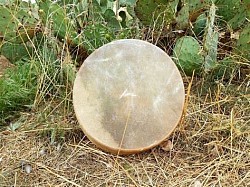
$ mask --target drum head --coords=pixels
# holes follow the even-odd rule
[[[151,148],[159,144],[167,138],[176,127],[181,117],[183,109],[185,97],[183,82],[180,74],[176,66],[169,56],[159,48],[147,42],[134,39],[125,39],[112,42],[101,47],[94,52],[87,58],[77,74],[73,91],[73,102],[76,115],[82,129],[89,139],[99,147],[109,152],[117,154],[128,154],[140,152]]]

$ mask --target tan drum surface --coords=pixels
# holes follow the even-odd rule
[[[159,48],[147,42],[134,39],[125,39],[112,42],[101,47],[94,52],[87,58],[77,74],[73,91],[73,102],[76,115],[82,129],[89,139],[99,147],[106,151],[117,154],[128,154],[140,152],[151,148],[159,144],[167,138],[176,127],[181,117],[183,109],[185,97],[183,82],[180,74],[176,66],[169,56]]]

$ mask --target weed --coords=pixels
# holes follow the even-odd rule
[[[0,80],[0,106],[1,116],[0,120],[1,124],[12,115],[16,113],[14,112],[23,108],[30,108],[33,104],[37,87],[36,84],[37,76],[35,68],[35,63],[26,63],[28,62],[23,60],[19,62],[19,63],[16,67],[8,69],[4,75]]]

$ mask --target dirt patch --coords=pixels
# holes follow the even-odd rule
[[[6,69],[13,66],[13,64],[11,64],[9,60],[5,57],[2,55],[0,55],[0,77],[1,77]]]

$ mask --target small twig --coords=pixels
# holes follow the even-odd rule
[[[243,182],[244,181],[247,179],[250,174],[250,172],[249,172],[245,175],[244,179],[243,177],[242,179],[236,186],[236,187],[241,185]]]
[[[40,129],[35,129],[23,131],[20,132],[24,133],[29,133],[43,131],[55,129],[55,128],[42,128]],[[59,130],[71,130],[74,128],[57,128]]]
[[[189,83],[187,90],[186,100],[184,104],[184,106],[182,118],[180,122],[181,126],[182,131],[184,127],[183,128],[183,123],[187,113],[187,109],[188,107],[190,94],[193,81],[194,77],[194,71],[190,82]]]
[[[231,155],[233,154],[233,149],[232,151],[233,147],[233,133],[235,129],[234,126],[234,116],[233,115],[234,113],[233,108],[230,113],[230,128],[231,126],[230,131],[230,135],[231,133],[230,140],[231,140],[230,143],[231,149],[230,147]]]
[[[47,167],[42,165],[43,164],[37,163],[36,164],[37,166],[42,168],[49,172],[50,173],[56,176],[57,177],[58,177],[71,184],[78,187],[82,187],[81,186],[72,181],[69,180],[63,176],[60,175],[52,171],[48,168]]]

